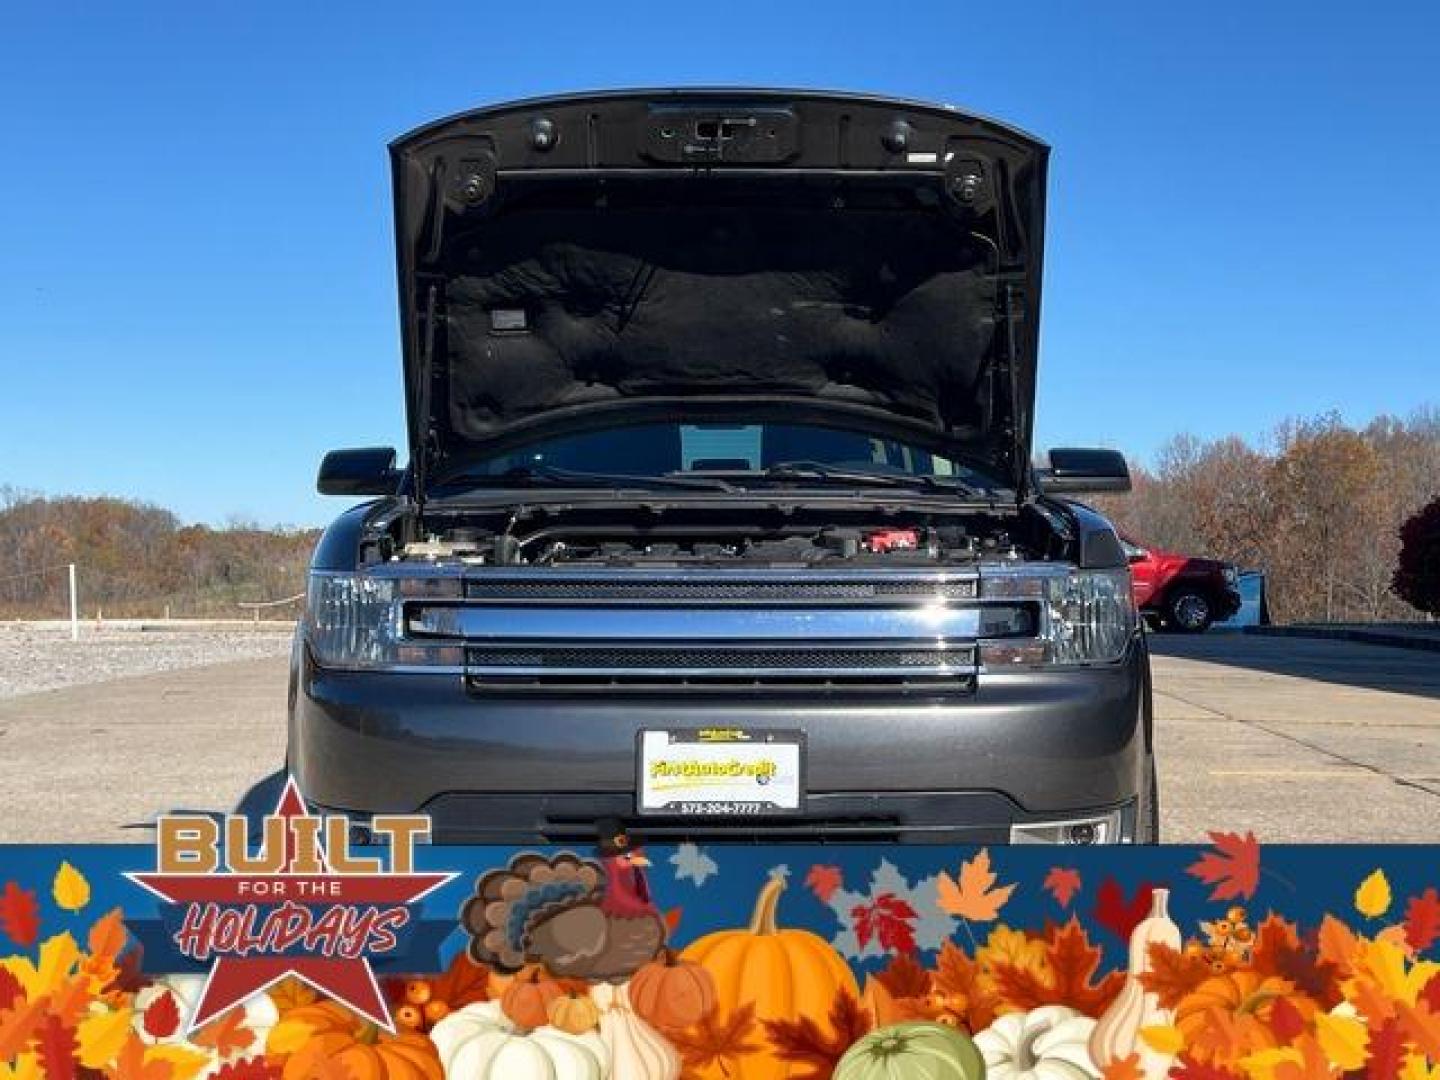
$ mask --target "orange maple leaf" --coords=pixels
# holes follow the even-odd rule
[[[1103,1080],[1144,1080],[1144,1074],[1140,1067],[1140,1057],[1138,1053],[1134,1053],[1126,1057],[1113,1060],[1104,1066],[1102,1070]]]
[[[256,1033],[246,1026],[246,1014],[244,1009],[236,1007],[227,1012],[191,1035],[189,1040],[199,1046],[212,1048],[220,1058],[226,1059],[250,1048],[255,1043]]]
[[[26,1047],[46,1012],[49,1000],[43,997],[33,1002],[22,1000],[12,1008],[0,1014],[0,1061],[9,1061],[19,1055]]]
[[[1055,899],[1062,908],[1068,908],[1074,895],[1082,889],[1082,879],[1078,869],[1055,867],[1050,869],[1042,885]]]
[[[992,973],[1000,997],[1004,1004],[1018,1009],[1027,1010],[1046,1005],[1065,1005],[1093,1017],[1100,1016],[1118,994],[1126,978],[1122,971],[1109,971],[1096,981],[1103,953],[1100,948],[1092,945],[1083,926],[1073,916],[1067,924],[1050,927],[1046,940],[1047,970],[1043,973],[1005,961],[995,964]]]
[[[1402,1028],[1417,1048],[1433,1061],[1440,1060],[1440,1013],[1436,1013],[1423,1003],[1411,1007],[1403,1002],[1396,1002],[1396,1007]]]
[[[1211,832],[1210,836],[1215,850],[1207,853],[1186,869],[1186,873],[1207,884],[1215,886],[1210,895],[1211,900],[1220,901],[1242,897],[1248,899],[1257,891],[1260,868],[1260,846],[1253,832],[1247,832],[1243,837],[1236,833]]]
[[[987,922],[995,920],[1015,889],[1015,884],[995,887],[997,876],[991,869],[988,849],[982,848],[973,860],[963,862],[957,880],[943,870],[937,877],[937,903],[942,911],[960,918],[974,921]]]
[[[99,961],[103,958],[106,962],[113,963],[124,947],[127,934],[123,921],[123,911],[119,908],[115,908],[96,921],[90,928],[87,942],[88,950],[93,960]]]

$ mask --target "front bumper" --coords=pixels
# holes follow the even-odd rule
[[[1080,669],[1018,670],[982,674],[971,693],[949,696],[810,695],[765,697],[668,695],[489,696],[473,692],[454,674],[338,672],[320,668],[305,649],[297,649],[289,735],[289,766],[312,803],[352,815],[421,811],[431,815],[438,842],[531,843],[565,841],[591,836],[597,817],[634,819],[637,732],[649,728],[725,726],[806,731],[808,803],[804,817],[738,823],[644,818],[636,826],[650,836],[956,843],[1006,841],[1012,825],[1124,810],[1134,834],[1134,808],[1142,797],[1148,769],[1148,660],[1139,634],[1121,663]]]

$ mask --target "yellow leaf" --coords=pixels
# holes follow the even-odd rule
[[[53,883],[52,893],[57,906],[66,911],[77,912],[89,903],[91,895],[90,885],[84,876],[67,861],[62,861]]]
[[[39,951],[39,962],[36,969],[36,992],[29,994],[32,998],[52,991],[71,975],[80,959],[80,950],[74,938],[67,932],[51,937],[41,944]]]
[[[965,919],[986,922],[995,920],[1015,889],[1014,884],[992,889],[998,877],[991,871],[988,849],[982,848],[973,860],[963,862],[957,881],[945,872],[940,873],[937,880],[937,904],[943,912]]]
[[[1361,943],[1354,967],[1357,975],[1379,987],[1392,1000],[1414,1005],[1420,994],[1434,975],[1440,974],[1440,965],[1432,961],[1418,961],[1410,965],[1403,950],[1390,940],[1375,940]],[[1348,992],[1357,980],[1345,983]]]
[[[1184,1035],[1179,1028],[1172,1025],[1145,1026],[1139,1030],[1139,1036],[1147,1046],[1158,1054],[1170,1056],[1178,1055],[1185,1047]]]
[[[315,1029],[311,1024],[298,1020],[282,1018],[271,1030],[267,1038],[266,1054],[283,1056],[293,1054],[311,1039]]]
[[[33,1052],[19,1055],[9,1066],[0,1061],[0,1080],[42,1080],[37,1055]]]
[[[1345,1072],[1361,1069],[1366,1063],[1369,1035],[1365,1023],[1357,1019],[1325,1013],[1317,1013],[1314,1020],[1320,1047],[1330,1062]]]
[[[192,1080],[210,1065],[219,1063],[218,1055],[213,1056],[206,1052],[173,1044],[162,1044],[149,1047],[145,1050],[144,1063],[162,1062],[171,1065],[171,1080]]]
[[[1376,918],[1384,914],[1389,908],[1392,902],[1391,888],[1383,870],[1377,869],[1359,886],[1355,894],[1355,907],[1362,914],[1369,918]]]
[[[1278,1067],[1285,1064],[1299,1065],[1303,1064],[1303,1056],[1299,1050],[1292,1047],[1264,1049],[1240,1059],[1237,1063],[1250,1080],[1275,1080]]]
[[[123,1048],[131,1028],[133,1013],[128,1007],[109,1012],[92,1014],[80,1023],[77,1033],[80,1064],[92,1069],[98,1069],[113,1062]]]
[[[1399,1080],[1440,1080],[1440,1064],[1430,1068],[1424,1055],[1419,1053],[1410,1053],[1406,1058],[1399,1075]]]

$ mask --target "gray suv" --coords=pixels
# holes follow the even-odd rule
[[[418,129],[392,145],[409,455],[401,470],[391,449],[336,450],[320,467],[321,491],[375,498],[340,515],[318,543],[292,665],[288,766],[317,808],[353,816],[423,810],[441,841],[515,843],[588,839],[598,818],[617,817],[652,838],[1082,843],[1155,840],[1158,829],[1148,656],[1121,544],[1105,518],[1061,496],[1129,486],[1123,458],[1101,450],[1054,450],[1043,469],[1031,457],[1047,149],[1025,133],[942,106],[814,91],[659,90],[554,97],[477,110]]]

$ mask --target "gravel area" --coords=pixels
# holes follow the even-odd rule
[[[97,683],[130,676],[187,668],[233,660],[253,659],[288,654],[291,642],[291,628],[283,625],[256,630],[171,627],[156,630],[122,625],[82,625],[80,642],[71,642],[68,625],[51,623],[0,623],[0,699],[71,686]]]

